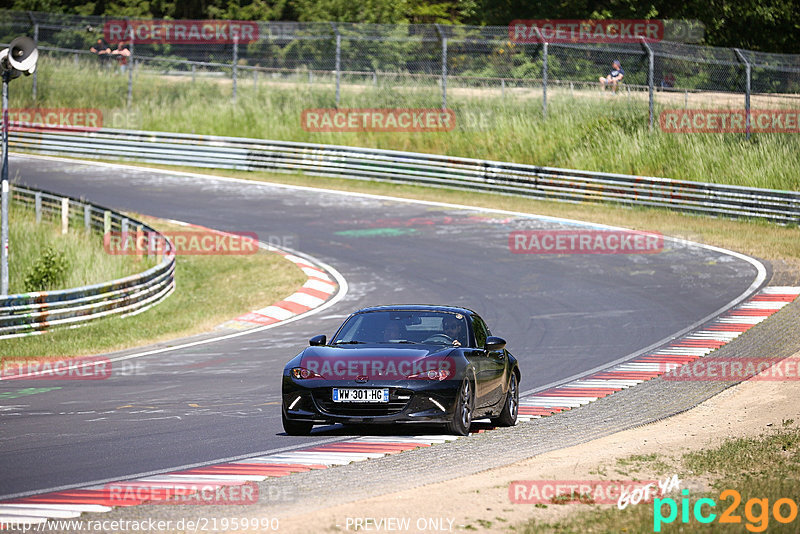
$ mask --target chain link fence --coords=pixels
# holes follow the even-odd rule
[[[659,120],[654,105],[670,108],[717,108],[790,107],[800,100],[800,56],[749,51],[661,41],[621,44],[545,42],[532,43],[511,41],[507,26],[483,27],[468,26],[274,22],[253,22],[256,38],[240,42],[231,36],[201,44],[154,43],[126,29],[123,46],[131,51],[130,57],[100,56],[89,51],[97,39],[108,37],[109,18],[0,10],[0,40],[6,43],[18,35],[29,35],[37,41],[42,58],[72,62],[79,68],[107,68],[128,77],[127,106],[136,98],[139,73],[186,79],[220,79],[230,83],[230,97],[235,101],[244,84],[271,84],[289,87],[310,86],[322,92],[324,102],[331,107],[447,107],[455,101],[492,96],[515,98],[541,98],[541,112],[546,117],[549,105],[565,97],[599,96],[599,77],[608,74],[613,60],[619,60],[626,74],[622,83],[606,92],[629,100],[651,127]],[[32,99],[36,101],[37,83],[34,78]],[[119,43],[109,42],[112,49]]]

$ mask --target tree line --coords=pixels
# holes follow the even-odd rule
[[[263,20],[288,21],[328,21],[378,23],[430,23],[480,25],[506,25],[514,19],[690,19],[703,21],[707,33],[702,44],[726,47],[737,47],[767,52],[800,54],[800,0],[663,0],[640,1],[632,0],[462,0],[423,1],[419,0],[193,0],[12,0],[11,9],[83,15],[141,18]]]

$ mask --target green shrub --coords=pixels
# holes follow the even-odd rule
[[[24,283],[26,292],[41,291],[56,289],[64,285],[69,269],[69,263],[64,253],[58,251],[51,247],[47,247],[33,265],[25,278]]]

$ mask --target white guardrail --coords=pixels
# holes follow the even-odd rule
[[[0,339],[5,338],[36,334],[55,327],[68,326],[79,326],[89,321],[115,314],[125,315],[142,311],[166,298],[175,288],[175,258],[173,244],[164,236],[160,234],[164,241],[164,252],[157,264],[141,273],[116,280],[77,288],[53,291],[24,293],[0,297]],[[87,231],[98,230],[106,234],[110,232],[158,232],[146,224],[117,212],[82,201],[12,184],[11,189],[11,201],[26,204],[36,209],[37,219],[42,215],[54,216],[69,224],[81,221]]]
[[[638,206],[648,206],[713,216],[759,218],[786,224],[800,223],[800,192],[763,189],[652,177],[573,170],[419,153],[282,141],[172,133],[103,129],[89,132],[12,131],[10,135],[12,149],[34,153],[200,167],[282,172],[356,179],[381,180],[480,190],[570,202],[605,202]]]

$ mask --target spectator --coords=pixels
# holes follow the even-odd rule
[[[102,38],[98,38],[96,42],[90,49],[92,53],[97,55],[100,60],[101,64],[106,65],[108,60],[111,56],[111,50],[107,42]]]
[[[111,53],[114,58],[118,60],[120,67],[120,71],[124,72],[126,69],[128,58],[131,54],[130,50],[126,44],[122,42],[119,42],[116,48]]]
[[[107,42],[102,38],[98,38],[96,42],[90,49],[91,52],[100,56],[111,54],[111,50]]]
[[[670,88],[674,87],[675,83],[675,77],[673,73],[667,73],[663,76],[661,84],[662,89],[663,88]]]
[[[622,68],[619,60],[615,60],[612,64],[612,69],[607,77],[599,77],[599,81],[602,89],[605,90],[607,85],[611,85],[614,92],[616,92],[618,87],[618,83],[621,82],[624,76],[624,72]]]

